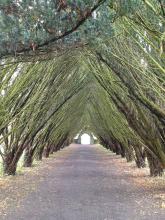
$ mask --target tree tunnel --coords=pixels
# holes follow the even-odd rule
[[[102,146],[125,158],[128,162],[134,160],[139,169],[149,165],[151,176],[162,175],[165,164],[165,39],[165,6],[162,1],[147,0],[125,1],[102,0],[90,1],[74,1],[70,0],[48,1],[31,1],[30,5],[27,1],[15,1],[11,2],[4,0],[0,7],[0,147],[0,152],[4,174],[15,175],[19,159],[24,155],[24,166],[31,167],[34,160],[42,160],[42,156],[47,157],[51,154],[72,143],[76,135],[87,128],[89,133],[94,135]]]

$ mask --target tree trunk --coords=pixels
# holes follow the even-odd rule
[[[7,156],[6,154],[4,159],[3,162],[3,171],[4,175],[14,175],[16,174],[17,164],[23,152],[23,150],[21,149],[19,150],[18,150],[15,152],[13,151],[7,154]]]
[[[29,145],[29,141],[25,138],[23,142],[22,143],[22,144],[13,146],[11,151],[9,153],[5,153],[5,155],[3,161],[3,168],[4,174],[9,175],[15,175],[16,173],[17,165],[20,158],[23,153],[24,149]]]
[[[133,150],[131,146],[129,149],[126,149],[125,154],[127,162],[132,162],[134,158],[133,154]]]
[[[70,144],[70,142],[68,138],[65,142],[65,146],[69,146]]]
[[[141,147],[135,147],[135,161],[138,168],[143,168],[147,165],[145,163],[145,158],[144,153]]]
[[[26,167],[31,167],[33,162],[33,153],[31,149],[26,149],[24,157],[24,162],[23,166]]]
[[[115,153],[116,153],[116,149],[115,145],[111,142],[110,147],[112,152]]]
[[[115,145],[115,151],[116,155],[120,155],[121,153],[119,142],[118,144],[117,142],[113,145]]]
[[[49,157],[51,146],[52,145],[48,144],[47,145],[44,150],[44,157],[47,158]]]
[[[53,154],[56,150],[56,145],[54,145],[56,144],[52,145],[50,150],[50,154]]]
[[[47,147],[44,151],[44,157],[47,158],[49,157],[50,151]]]
[[[4,163],[4,167],[3,171],[4,175],[15,175],[16,174],[17,164],[17,163],[12,164],[14,163],[10,163],[8,164]]]
[[[111,143],[107,143],[109,144],[106,144],[106,148],[110,150],[111,151],[113,151],[113,148]]]
[[[44,148],[44,144],[43,146],[38,148],[35,154],[35,158],[37,161],[41,161],[42,159]]]
[[[50,150],[50,154],[53,154],[54,152],[53,146]]]
[[[125,149],[123,145],[121,144],[120,143],[121,153],[121,157],[124,158],[125,158]]]
[[[162,176],[163,174],[163,169],[161,165],[161,164],[157,158],[152,155],[152,153],[148,152],[146,154],[149,165],[150,171],[150,176],[156,177],[157,176]]]
[[[17,163],[12,164],[14,163],[12,163],[14,158],[14,156],[13,152],[11,152],[6,155],[5,156],[3,163],[3,171],[4,175],[15,175],[16,173]]]

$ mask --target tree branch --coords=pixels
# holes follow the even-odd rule
[[[85,22],[97,8],[105,2],[107,1],[105,0],[98,0],[96,4],[86,13],[85,14],[81,19],[80,21],[78,18],[76,25],[74,26],[70,29],[66,31],[60,35],[56,36],[51,39],[47,40],[44,42],[40,44],[36,45],[35,50],[38,51],[36,50],[42,47],[47,46],[48,46],[48,45],[57,41],[67,36],[76,31],[79,27],[85,23]],[[21,53],[32,51],[32,49],[30,46],[22,49],[19,49],[15,51],[9,52],[2,54],[1,54],[0,58],[5,57],[3,56],[14,55]]]

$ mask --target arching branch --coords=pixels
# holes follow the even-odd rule
[[[67,30],[63,33],[59,35],[52,37],[54,38],[49,39],[42,43],[37,45],[35,45],[35,51],[36,51],[40,48],[47,46],[59,40],[64,38],[77,30],[80,26],[84,24],[86,20],[90,17],[95,10],[105,2],[107,1],[105,0],[98,0],[96,4],[90,9],[84,13],[84,15],[80,18],[82,19],[77,19],[77,21],[75,25],[68,30]],[[1,58],[5,56],[12,55],[20,54],[21,53],[28,52],[32,50],[32,47],[30,46],[19,49],[19,47],[16,51],[6,52],[3,54],[1,54]]]

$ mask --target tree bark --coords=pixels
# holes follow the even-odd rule
[[[44,148],[45,144],[43,143],[41,144],[40,142],[40,145],[37,149],[35,153],[35,158],[37,161],[41,161],[42,159]]]
[[[146,154],[150,170],[150,176],[154,177],[158,176],[162,176],[163,174],[163,166],[162,168],[161,164],[157,158],[152,155],[152,153],[148,152]]]
[[[145,156],[143,151],[141,147],[137,147],[133,148],[135,149],[135,161],[138,168],[142,168],[146,167],[145,160]]]
[[[4,175],[15,175],[16,174],[17,164],[18,163],[13,163],[15,164],[11,163],[7,164],[5,162],[3,171]]]
[[[3,171],[4,175],[15,175],[16,173],[17,163],[12,164],[12,162],[14,158],[14,154],[11,152],[6,155],[5,156],[5,157],[3,161]]]
[[[45,158],[48,158],[50,153],[51,147],[52,146],[48,143],[44,150],[44,154],[43,152]]]
[[[24,162],[23,166],[26,167],[31,167],[33,162],[33,154],[32,150],[28,149],[26,149],[24,157]]]
[[[119,143],[115,143],[115,147],[116,155],[121,155],[121,149]]]
[[[14,150],[5,155],[4,159],[3,160],[3,171],[4,175],[15,175],[16,173],[17,165],[20,158],[23,152],[23,148],[18,148],[16,152]]]
[[[121,153],[121,157],[124,158],[125,158],[126,155],[124,146],[121,144],[120,143]]]
[[[127,162],[132,162],[134,160],[133,151],[132,147],[129,147],[129,149],[126,149],[125,154]]]

